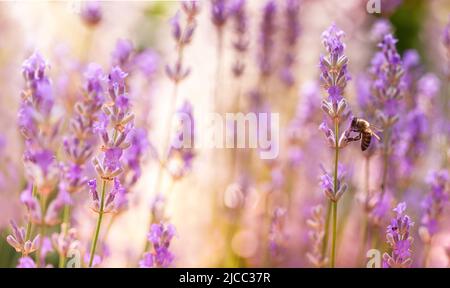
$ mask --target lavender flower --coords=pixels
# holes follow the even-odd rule
[[[287,214],[287,210],[278,206],[274,211],[271,220],[269,234],[269,250],[272,256],[275,260],[279,261],[283,260],[286,255],[286,245],[287,237],[285,229],[285,225]]]
[[[336,194],[334,189],[335,189],[333,181],[334,178],[327,172],[324,169],[323,174],[320,178],[320,181],[321,187],[325,194],[327,198],[334,202],[337,202],[347,190],[349,186],[345,183],[343,181],[345,177],[345,173],[344,166],[340,163],[338,163],[338,170],[337,174],[338,176],[337,181],[337,185],[336,190],[337,190]]]
[[[159,61],[159,56],[156,52],[151,49],[147,49],[143,51],[142,51],[137,55],[134,58],[134,64],[142,73],[145,77],[150,78],[154,77],[154,76],[158,69],[160,64]]]
[[[313,266],[317,268],[322,268],[327,266],[329,260],[326,255],[322,255],[322,249],[325,233],[325,222],[323,212],[323,205],[315,205],[311,210],[311,218],[307,219],[307,225],[310,229],[308,234],[311,241],[311,248],[310,252],[307,252],[306,256]]]
[[[69,158],[67,162],[63,164],[63,179],[60,183],[60,190],[72,193],[78,192],[85,187],[87,180],[84,174],[85,166],[86,162],[92,157],[97,140],[95,133],[96,121],[104,101],[104,90],[103,86],[106,79],[100,66],[94,63],[90,63],[84,75],[85,81],[83,89],[84,93],[82,99],[75,104],[75,113],[70,123],[69,135],[64,139],[63,143],[66,154]]]
[[[225,24],[227,20],[228,16],[228,12],[226,4],[226,0],[211,0],[211,19],[214,25],[219,29],[221,29]]]
[[[380,19],[376,21],[373,25],[370,33],[373,40],[378,42],[382,40],[383,39],[385,35],[392,33],[393,28],[392,25],[389,20],[385,19]]]
[[[118,178],[114,178],[113,188],[104,196],[105,200],[102,209],[101,204],[101,197],[97,189],[97,184],[96,179],[91,179],[93,180],[88,181],[89,191],[92,203],[91,209],[97,213],[111,213],[119,211],[125,203],[123,203],[125,195],[125,190],[121,184]]]
[[[18,252],[22,254],[22,256],[26,256],[33,252],[37,250],[40,242],[40,234],[36,235],[33,240],[27,240],[26,237],[27,237],[25,229],[17,226],[17,225],[13,220],[9,223],[11,224],[12,234],[8,235],[6,239],[9,244]]]
[[[172,263],[174,259],[174,255],[170,252],[169,248],[172,240],[176,233],[174,226],[170,224],[166,225],[161,223],[162,224],[152,224],[150,231],[147,236],[148,240],[152,245],[152,251],[144,254],[143,259],[139,263],[140,268],[153,268],[168,267]]]
[[[51,242],[54,248],[58,253],[61,257],[67,257],[69,252],[72,250],[77,249],[79,246],[79,242],[77,239],[77,233],[75,228],[73,228],[67,229],[67,223],[63,223],[61,226],[61,233],[53,233],[51,237]],[[64,231],[68,231],[65,234]]]
[[[334,24],[322,33],[323,44],[327,51],[328,55],[320,57],[321,80],[329,96],[329,100],[332,105],[330,107],[335,108],[325,111],[331,116],[336,116],[340,114],[335,112],[343,112],[343,108],[338,109],[339,105],[343,106],[345,102],[340,102],[343,98],[343,92],[350,77],[347,70],[348,58],[343,53],[346,45],[341,41],[345,34]],[[335,113],[330,115],[329,113],[334,110]]]
[[[27,176],[30,181],[37,187],[40,194],[47,195],[52,191],[58,181],[59,175],[59,169],[55,158],[53,146],[59,130],[59,121],[55,119],[53,113],[54,99],[52,93],[50,81],[47,77],[45,73],[48,66],[40,54],[36,52],[22,64],[22,71],[25,81],[26,86],[22,93],[22,99],[19,110],[18,117],[19,128],[25,139],[24,163]]]
[[[394,124],[398,119],[397,115],[399,106],[398,102],[401,97],[405,87],[405,83],[403,81],[404,70],[402,66],[401,58],[396,49],[397,38],[396,40],[392,34],[387,34],[378,46],[382,50],[378,53],[377,53],[372,61],[371,71],[375,78],[372,88],[372,92],[375,96],[376,104],[379,110],[379,117],[384,127],[388,127]]]
[[[387,243],[388,243],[392,250],[390,254],[384,252],[383,259],[383,268],[408,268],[412,264],[411,253],[411,247],[413,240],[412,236],[410,236],[410,229],[414,224],[409,217],[404,213],[406,209],[406,204],[403,202],[398,204],[396,208],[392,210],[396,213],[396,217],[392,219],[391,224],[387,227],[386,234]]]
[[[93,27],[97,25],[102,19],[102,11],[100,5],[100,3],[96,1],[85,1],[81,10],[81,17],[85,24],[91,27]]]
[[[446,50],[447,56],[447,61],[446,66],[444,71],[448,79],[450,76],[450,16],[447,24],[444,28],[444,30],[442,36],[442,41]]]
[[[376,53],[372,61],[370,72],[373,78],[371,89],[373,97],[372,101],[376,109],[376,116],[383,130],[383,171],[381,187],[381,196],[384,196],[388,184],[389,166],[390,160],[392,156],[392,148],[393,139],[398,138],[398,131],[394,126],[398,121],[399,117],[400,105],[399,100],[401,99],[406,88],[406,84],[404,78],[404,70],[401,58],[396,49],[397,38],[396,40],[391,33],[384,36],[383,41],[377,46],[382,50]],[[394,177],[390,176],[391,180]]]
[[[124,170],[122,156],[130,144],[127,137],[134,128],[133,125],[134,114],[130,112],[130,103],[126,89],[126,84],[125,80],[127,73],[123,72],[120,67],[114,66],[108,77],[108,88],[109,100],[108,104],[103,105],[102,113],[94,127],[94,131],[98,131],[103,144],[102,149],[103,155],[93,159],[93,164],[96,171],[102,180],[102,186],[100,194],[97,191],[97,186],[95,178],[88,182],[92,203],[93,210],[99,214],[90,252],[89,263],[90,268],[94,263],[95,252],[101,225],[103,214],[114,211],[123,205],[124,190],[118,178]],[[114,187],[106,194],[106,186],[109,181],[114,181]]]
[[[131,146],[126,151],[124,155],[124,160],[126,167],[125,172],[123,176],[122,182],[125,187],[130,187],[134,185],[141,176],[141,168],[142,162],[146,152],[150,145],[148,139],[147,130],[140,128],[136,128],[130,136],[130,142]]]
[[[185,68],[182,62],[182,57],[185,47],[191,43],[196,27],[196,18],[195,18],[198,13],[198,6],[191,6],[195,8],[184,8],[183,10],[187,17],[186,23],[184,27],[181,26],[180,21],[180,14],[178,13],[173,17],[171,21],[172,29],[172,36],[176,43],[178,55],[176,62],[172,65],[166,65],[165,69],[166,71],[166,75],[176,84],[180,82],[186,78],[190,73],[190,68]]]
[[[128,134],[133,130],[133,123],[134,115],[130,111],[130,105],[128,96],[126,92],[125,81],[127,73],[123,72],[119,67],[115,66],[109,74],[109,87],[108,89],[110,101],[109,105],[104,105],[98,120],[94,125],[94,131],[99,131],[103,145],[102,149],[103,153],[103,159],[96,157],[93,161],[94,166],[99,176],[104,180],[111,181],[123,172],[123,168],[121,158],[124,152],[130,145],[127,138]],[[112,128],[108,131],[109,125]]]
[[[34,261],[31,257],[25,256],[26,257],[21,257],[17,266],[15,267],[18,268],[37,268],[37,267]]]
[[[112,65],[115,66],[124,67],[128,68],[127,71],[129,71],[129,67],[128,67],[131,62],[132,55],[134,51],[134,48],[132,42],[128,40],[124,39],[118,39],[114,50],[112,53]]]
[[[438,225],[440,220],[443,215],[444,210],[449,199],[449,176],[447,170],[442,170],[438,171],[434,171],[430,174],[428,178],[428,182],[431,187],[429,194],[425,198],[422,204],[422,208],[424,209],[424,213],[421,220],[421,226],[419,229],[419,234],[423,242],[429,244],[432,238],[438,231],[439,227]]]
[[[178,110],[176,115],[180,118],[180,126],[174,136],[168,156],[168,169],[174,179],[176,180],[181,178],[189,172],[192,166],[192,162],[195,156],[194,143],[194,138],[195,125],[192,105],[186,100]]]
[[[330,129],[326,120],[318,128],[323,131],[326,139],[328,143],[335,151],[333,176],[329,175],[324,168],[324,174],[321,179],[322,188],[329,199],[327,222],[333,213],[333,233],[331,255],[331,268],[335,265],[336,240],[337,222],[337,212],[338,202],[347,189],[347,185],[343,182],[344,174],[343,166],[339,164],[339,151],[356,138],[351,135],[352,131],[350,123],[344,133],[340,133],[340,125],[351,113],[347,107],[347,103],[343,96],[344,89],[350,79],[347,69],[348,58],[344,55],[345,44],[341,41],[345,34],[334,24],[322,33],[322,41],[324,46],[327,51],[326,55],[320,57],[321,80],[328,94],[328,98],[322,100],[322,108],[328,121],[333,123],[334,130]],[[325,231],[326,234],[324,242],[326,247],[328,240],[327,236],[329,231]],[[329,228],[329,221],[325,226]]]
[[[37,197],[32,194],[32,189],[33,188],[29,187],[23,191],[20,198],[21,202],[27,207],[28,212],[30,216],[30,221],[35,224],[42,225],[52,226],[59,223],[59,214],[62,209],[66,204],[70,204],[71,202],[70,196],[65,191],[60,191],[53,200],[49,203],[48,207],[44,210],[37,198]],[[45,211],[45,215],[42,215],[43,211]]]
[[[274,36],[276,31],[275,20],[276,13],[277,9],[276,2],[272,0],[268,0],[265,4],[263,10],[263,14],[259,30],[259,46],[258,58],[260,73],[263,77],[267,77],[271,75],[273,71],[273,50],[275,41],[274,40]]]
[[[285,85],[290,87],[295,83],[295,78],[292,71],[296,61],[296,49],[297,43],[300,33],[300,18],[299,20],[300,12],[300,0],[287,0],[285,6],[284,10],[285,22],[285,36],[284,38],[286,54],[284,56],[284,65],[281,71],[281,78]]]
[[[248,49],[249,44],[248,33],[248,19],[246,9],[246,0],[234,0],[230,8],[232,20],[233,20],[235,37],[233,41],[233,47],[236,52],[236,58],[232,68],[233,75],[238,78],[244,73],[245,68],[245,64],[243,60],[245,54]]]

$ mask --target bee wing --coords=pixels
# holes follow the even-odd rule
[[[370,128],[375,131],[379,132],[383,132],[383,129],[375,125],[371,124],[370,123]]]
[[[381,141],[380,135],[379,137],[376,133],[375,134],[372,130],[372,136],[373,136],[379,141]]]

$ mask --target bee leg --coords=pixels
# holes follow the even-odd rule
[[[358,136],[354,137],[350,137],[346,138],[346,141],[349,142],[357,141],[361,140],[361,132]]]

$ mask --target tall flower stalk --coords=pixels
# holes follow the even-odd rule
[[[283,57],[283,66],[280,75],[280,77],[284,84],[289,88],[293,87],[295,83],[294,69],[296,62],[296,50],[300,33],[300,0],[287,0],[284,9],[283,14],[285,18],[285,27],[284,44],[284,48],[286,51]]]
[[[374,56],[370,70],[373,78],[372,88],[371,86],[372,95],[374,95],[373,102],[377,109],[376,114],[383,130],[383,167],[380,197],[384,197],[389,180],[388,178],[389,174],[390,159],[392,152],[392,143],[396,136],[395,124],[398,122],[399,101],[402,96],[405,86],[403,79],[404,71],[401,58],[397,51],[396,46],[397,41],[392,34],[386,34],[378,46],[381,50]]]
[[[200,11],[200,7],[198,1],[184,1],[182,4],[182,10],[186,19],[184,27],[180,23],[180,14],[177,13],[172,20],[172,38],[175,40],[177,57],[174,65],[166,65],[166,74],[173,83],[173,93],[170,104],[170,111],[168,115],[167,123],[172,123],[175,112],[178,95],[178,90],[180,83],[188,77],[190,73],[190,68],[184,66],[184,49],[192,42],[193,36],[197,26],[197,22],[196,18]],[[161,153],[158,155],[157,151],[153,151],[159,162],[158,172],[155,184],[155,193],[160,194],[161,186],[164,174],[164,169],[167,169],[168,161],[172,152],[172,145],[170,145],[171,135],[171,125],[163,137],[163,144]],[[149,242],[146,242],[144,252],[149,249]],[[150,214],[150,225],[154,224],[154,220]]]
[[[219,106],[220,92],[222,77],[223,56],[224,48],[224,28],[228,19],[229,13],[226,0],[211,0],[211,20],[213,24],[216,28],[217,40],[217,46],[216,50],[217,54],[217,61],[215,77],[214,96],[214,110]]]
[[[30,238],[33,224],[40,228],[40,241],[36,257],[37,267],[41,266],[40,252],[43,246],[46,227],[57,224],[59,212],[66,202],[67,198],[63,193],[59,193],[49,204],[47,202],[58,183],[60,174],[55,154],[57,137],[60,126],[60,122],[53,108],[55,103],[50,79],[46,75],[48,64],[39,53],[35,52],[22,64],[22,70],[26,85],[22,93],[22,98],[18,115],[18,126],[25,139],[25,150],[23,159],[27,178],[29,185],[21,195],[21,202],[27,207],[29,222],[23,240],[26,244]]]
[[[424,211],[421,221],[421,225],[419,228],[419,235],[425,246],[424,259],[424,267],[427,267],[428,263],[429,252],[432,244],[433,237],[439,230],[439,225],[445,210],[444,210],[449,200],[450,187],[449,182],[449,176],[447,170],[441,170],[437,171],[434,171],[429,175],[428,182],[430,186],[430,191],[426,196],[422,204]]]
[[[102,143],[101,149],[102,153],[93,160],[93,164],[97,173],[101,180],[101,191],[100,196],[97,190],[97,183],[96,179],[92,179],[88,183],[92,200],[92,210],[98,214],[96,227],[93,236],[88,265],[92,267],[102,222],[103,215],[112,211],[116,208],[115,204],[116,196],[121,194],[122,188],[120,181],[118,177],[122,174],[124,170],[121,158],[125,150],[130,147],[127,137],[129,133],[133,130],[133,122],[134,116],[130,111],[130,104],[126,88],[125,79],[128,75],[116,66],[111,71],[108,77],[108,92],[109,100],[104,106],[98,120],[95,125],[95,130],[99,133]],[[107,185],[114,182],[112,189],[107,194]]]
[[[325,113],[325,117],[332,123],[333,129],[329,128],[326,120],[319,127],[324,133],[328,143],[334,150],[334,167],[331,176],[325,169],[321,179],[322,187],[329,200],[328,208],[325,226],[325,234],[323,248],[323,256],[327,250],[329,229],[331,218],[332,220],[332,238],[330,263],[331,267],[335,267],[336,251],[338,201],[347,189],[347,185],[343,182],[344,172],[343,166],[339,162],[339,153],[342,148],[352,140],[350,136],[350,131],[348,128],[344,133],[340,134],[340,124],[346,119],[349,114],[346,101],[343,97],[344,89],[350,77],[347,71],[348,58],[344,54],[345,44],[341,41],[345,33],[334,24],[322,33],[323,44],[328,54],[320,56],[321,81],[328,95],[327,99],[322,100],[322,109]]]
[[[73,202],[70,195],[77,193],[86,187],[87,182],[86,171],[86,163],[93,157],[98,140],[94,132],[94,125],[105,99],[103,83],[107,80],[100,66],[94,63],[90,63],[84,75],[85,79],[83,90],[82,97],[75,105],[75,111],[70,123],[68,136],[64,139],[63,144],[65,152],[68,157],[67,161],[62,164],[62,178],[59,185],[60,192],[68,195],[69,201],[64,207],[62,233],[61,237],[66,234],[70,228],[70,209]],[[65,254],[60,254],[60,265],[64,265],[66,256]],[[66,251],[66,249],[60,249],[57,251]]]

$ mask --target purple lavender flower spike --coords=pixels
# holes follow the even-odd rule
[[[321,268],[326,267],[330,259],[326,255],[322,255],[322,247],[324,239],[325,233],[325,229],[324,210],[322,205],[315,205],[311,210],[311,218],[307,218],[307,225],[310,230],[308,234],[311,242],[311,251],[307,252],[306,256],[308,260],[313,266],[317,268]]]
[[[263,10],[263,14],[259,30],[259,44],[260,46],[258,54],[258,60],[260,72],[261,76],[267,77],[271,75],[273,71],[273,47],[275,43],[274,36],[276,31],[275,18],[277,10],[276,2],[272,0],[268,0],[265,4]]]
[[[177,180],[185,176],[191,169],[193,160],[195,156],[194,142],[195,122],[193,114],[193,108],[189,101],[185,101],[176,113],[179,118],[180,126],[173,137],[168,156],[168,168],[173,178]]]
[[[36,235],[33,240],[26,240],[26,230],[22,227],[18,227],[14,221],[10,221],[12,233],[6,237],[6,241],[18,252],[23,254],[24,257],[37,250],[40,242],[40,234]]]
[[[133,43],[131,41],[124,39],[118,39],[114,50],[112,53],[112,65],[115,66],[124,67],[128,67],[131,62],[132,56],[134,49]]]
[[[238,78],[244,73],[245,68],[245,64],[242,59],[244,54],[247,52],[249,44],[248,33],[248,19],[246,9],[246,0],[234,0],[231,4],[230,13],[233,23],[235,37],[232,43],[233,47],[237,54],[236,59],[232,67],[232,71],[234,76]]]
[[[411,248],[413,240],[412,236],[410,236],[410,229],[415,224],[411,221],[410,217],[405,214],[406,208],[406,204],[402,201],[393,210],[397,214],[392,220],[386,231],[386,236],[387,242],[392,249],[391,253],[384,253],[383,258],[383,268],[406,268],[410,267],[412,263],[411,255]]]
[[[81,10],[81,17],[85,24],[91,27],[93,27],[99,24],[99,23],[102,19],[102,11],[100,5],[100,3],[96,1],[85,1]]]
[[[224,26],[227,20],[228,16],[228,12],[226,2],[228,1],[224,0],[211,0],[211,18],[214,25],[220,29],[220,28]]]
[[[419,228],[419,234],[423,243],[429,244],[432,238],[438,231],[439,227],[439,223],[443,215],[444,210],[449,200],[450,189],[449,182],[449,175],[446,170],[432,171],[428,177],[427,181],[430,186],[430,190],[423,201],[422,206],[424,212],[421,219],[421,225]]]
[[[152,78],[158,70],[160,65],[160,57],[157,52],[154,51],[150,49],[146,49],[138,54],[134,59],[134,65],[141,71],[144,76],[148,78]]]
[[[16,268],[37,268],[36,263],[34,261],[31,257],[26,256],[24,257],[19,258],[19,262]]]
[[[134,116],[130,109],[130,105],[128,96],[126,89],[125,79],[128,74],[123,71],[119,66],[114,66],[108,77],[108,87],[110,102],[103,106],[103,115],[100,115],[98,121],[94,126],[95,131],[100,132],[100,136],[103,143],[102,151],[104,152],[101,158],[99,157],[94,158],[93,164],[97,172],[103,180],[111,181],[123,172],[123,165],[122,160],[123,152],[131,146],[128,140],[128,135],[134,128],[133,122]]]
[[[296,48],[299,36],[300,36],[300,0],[287,0],[284,8],[285,26],[285,34],[284,38],[286,54],[284,56],[284,64],[282,68],[280,77],[284,84],[290,87],[295,83],[295,79],[294,75],[293,68],[296,62]]]
[[[52,191],[58,180],[59,176],[59,169],[54,155],[55,143],[59,129],[59,121],[55,121],[53,113],[54,100],[51,88],[50,81],[46,75],[46,70],[48,65],[39,53],[35,52],[22,64],[22,71],[25,82],[25,87],[22,93],[22,97],[19,110],[18,119],[19,128],[25,139],[25,150],[23,158],[27,177],[38,189],[39,193],[47,195]]]
[[[167,267],[174,261],[174,256],[169,250],[170,245],[173,238],[176,234],[175,227],[171,224],[166,225],[161,223],[162,224],[152,224],[150,231],[148,234],[148,240],[152,244],[152,248],[151,252],[148,252],[143,255],[143,259],[139,263],[140,268],[156,268]]]

